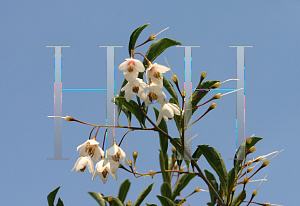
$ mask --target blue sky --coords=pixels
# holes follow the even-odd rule
[[[105,186],[98,177],[93,181],[87,171],[82,174],[70,172],[79,155],[75,148],[88,138],[91,127],[72,122],[63,122],[63,156],[72,159],[63,161],[46,161],[45,158],[53,157],[53,119],[46,116],[53,115],[53,48],[46,48],[45,45],[72,45],[63,49],[63,67],[62,76],[63,88],[99,88],[106,87],[106,50],[97,45],[123,45],[123,48],[115,48],[115,64],[117,68],[128,56],[128,42],[131,32],[139,26],[150,23],[140,36],[138,43],[167,27],[171,27],[157,37],[167,37],[180,41],[184,45],[200,45],[202,47],[193,49],[193,85],[197,85],[202,70],[207,72],[207,80],[224,80],[236,77],[236,49],[227,47],[231,45],[253,45],[253,48],[245,48],[246,137],[253,135],[266,138],[258,144],[254,157],[285,149],[281,154],[271,161],[270,165],[259,173],[256,179],[263,178],[266,174],[268,180],[262,184],[254,201],[265,203],[269,202],[284,205],[293,205],[296,201],[292,191],[298,189],[297,172],[300,168],[297,162],[299,123],[298,93],[299,61],[299,39],[300,1],[171,1],[105,1],[101,0],[81,1],[2,1],[0,9],[1,33],[0,65],[2,76],[0,83],[1,101],[1,191],[0,205],[46,205],[46,195],[56,187],[62,186],[58,194],[66,205],[98,205],[86,192],[94,191],[116,196],[119,184],[128,177],[132,183],[127,199],[134,201],[140,191],[153,182],[157,183],[145,202],[150,203],[160,203],[155,195],[160,194],[161,175],[136,179],[131,175],[119,169],[117,181],[110,177]],[[228,170],[232,167],[232,162],[227,159],[233,157],[235,150],[235,94],[230,94],[217,101],[218,108],[210,113],[193,128],[193,135],[199,134],[193,141],[194,148],[199,144],[208,144],[216,148],[222,155]],[[63,116],[69,115],[86,122],[105,124],[105,92],[79,92],[63,91]],[[134,151],[139,152],[137,166],[139,173],[158,169],[158,135],[153,132],[142,132],[136,131],[127,136],[129,155]],[[177,76],[183,81],[184,49],[174,47],[165,51],[155,62],[165,64],[164,55]],[[192,205],[205,205],[209,200],[209,193],[201,192],[191,197],[188,202]],[[196,179],[182,192],[184,197],[198,187],[207,189],[203,181]],[[116,94],[123,80],[122,72],[116,71]],[[171,135],[176,136],[175,122],[169,121],[168,125]],[[118,142],[126,131],[117,129],[116,138]],[[210,168],[203,158],[199,163],[201,168]],[[249,185],[250,193],[259,186],[257,182]],[[223,87],[235,87],[235,82],[229,82]],[[126,126],[126,119],[122,115],[120,122]],[[145,53],[147,46],[138,51]],[[154,118],[153,110],[149,114]],[[167,79],[172,76],[167,73]],[[104,135],[101,129],[99,135]],[[126,150],[126,143],[122,148]],[[154,104],[157,108],[161,105]]]

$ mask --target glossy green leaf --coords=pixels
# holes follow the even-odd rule
[[[166,197],[170,199],[171,197],[172,199],[172,192],[170,184],[166,182],[164,182],[161,186],[161,195]]]
[[[48,204],[50,206],[54,206],[54,201],[57,193],[61,186],[58,187],[54,190],[48,194],[47,198]]]
[[[234,187],[233,183],[234,185],[234,181],[237,173],[236,172],[235,168],[233,168],[229,171],[228,176],[228,183],[227,181],[228,192],[232,191],[230,190]]]
[[[168,169],[171,170],[174,164],[175,160],[174,156],[173,155],[173,154],[169,156],[168,161]]]
[[[150,62],[154,61],[164,50],[172,46],[179,45],[181,45],[181,42],[168,38],[162,38],[162,39],[155,41],[152,43],[147,51],[145,56],[147,57]],[[145,58],[143,62],[145,68],[148,67],[148,63]]]
[[[150,192],[151,191],[154,184],[153,182],[152,184],[151,184],[140,193],[140,194],[133,205],[134,206],[139,206]]]
[[[234,163],[234,167],[236,171],[236,173],[238,173],[240,169],[240,165],[244,157],[245,153],[245,142],[241,144],[238,149],[237,153],[235,154]],[[264,138],[258,137],[252,137],[252,140],[248,147],[249,148],[253,146],[255,146],[255,144],[259,141],[263,139]]]
[[[175,206],[175,203],[170,199],[166,197],[157,195],[157,197],[160,201],[162,205],[163,206]]]
[[[185,123],[187,126],[191,118],[194,113],[198,108],[196,107],[198,104],[202,99],[209,91],[202,91],[196,90],[199,89],[207,89],[211,87],[214,84],[220,81],[214,80],[210,81],[206,81],[197,86],[197,87],[195,91],[194,91],[192,95],[192,100],[190,96],[187,102],[186,108],[187,108],[185,112]]]
[[[201,151],[212,168],[214,169],[218,176],[220,180],[221,186],[225,195],[226,197],[227,195],[227,171],[224,163],[222,158],[220,154],[217,150],[212,147],[210,147],[207,145],[199,145],[198,148],[200,148]]]
[[[129,125],[130,127],[131,125],[131,112],[116,99],[115,100],[115,104],[116,104],[118,108],[117,119],[117,123],[119,126],[119,118],[121,111],[123,111],[127,118]],[[124,97],[125,95],[125,91],[120,91],[119,94],[120,97]],[[128,83],[126,79],[124,79],[124,80],[121,87],[122,88]]]
[[[60,198],[59,196],[58,203],[55,205],[58,206],[64,206],[64,205],[61,199]]]
[[[96,192],[88,192],[97,202],[100,206],[106,206],[106,203],[104,199],[102,198],[104,197],[103,194]]]
[[[181,202],[183,203],[187,201],[186,200],[185,198],[182,202],[182,199],[177,199],[173,202],[177,205]]]
[[[120,198],[114,197],[113,196],[112,206],[124,206],[124,204],[118,199]],[[103,199],[105,199],[108,203],[108,197],[103,197]]]
[[[175,114],[173,120],[174,118],[175,122],[179,133],[180,138],[182,135],[182,120],[181,116],[176,115]],[[177,104],[176,100],[174,98],[170,98],[169,101],[171,103]]]
[[[190,159],[188,159],[188,157],[184,155],[184,151],[176,145],[171,142],[176,149],[177,153],[178,151],[181,156],[181,158],[177,156],[176,158],[180,159],[178,160],[183,159],[185,162],[188,170],[189,172]],[[191,154],[190,149],[187,143],[185,141],[184,146],[185,150],[190,154]],[[181,138],[172,138],[176,141],[181,145],[182,145]],[[180,164],[179,162],[178,166]]]
[[[161,150],[162,150],[164,154],[167,152],[168,148],[168,138],[162,134],[160,133],[159,132],[159,137]],[[157,126],[161,129],[168,134],[168,130],[166,122],[162,117],[162,119],[159,125]],[[156,119],[156,121],[159,115],[159,111],[154,107],[153,108],[155,113]]]
[[[171,200],[175,200],[175,199],[179,194],[187,185],[196,175],[192,174],[184,173],[179,179],[176,184],[174,189],[172,193],[172,197]]]
[[[197,163],[197,162],[201,156],[202,154],[201,150],[197,147],[197,148],[193,154],[192,156],[196,163]],[[196,166],[192,163],[194,162],[191,163],[193,170],[194,172],[194,168]]]
[[[160,149],[159,152],[159,158],[161,171],[169,170],[168,169],[168,157],[167,153],[163,153]],[[168,172],[162,172],[163,182],[171,183],[170,182],[170,173]]]
[[[130,187],[131,183],[129,180],[130,179],[127,179],[123,181],[120,185],[119,190],[118,197],[120,200],[120,201],[124,203],[124,201],[126,197]]]
[[[129,52],[129,56],[131,56],[131,50],[134,49],[135,45],[136,42],[140,34],[143,30],[145,28],[149,25],[151,24],[146,24],[134,30],[130,37],[130,39],[128,48]]]
[[[243,191],[236,196],[233,200],[231,205],[234,206],[238,206],[245,200],[246,196],[246,191],[245,189],[243,193]]]
[[[146,203],[147,206],[158,206],[155,204],[150,204]]]
[[[205,169],[204,171],[205,173],[206,178],[207,178],[217,192],[219,191],[218,188],[218,184],[215,177],[212,173]],[[215,205],[217,199],[212,191],[209,189],[210,196],[211,200],[210,205]]]
[[[128,103],[124,97],[119,96],[119,97],[114,98],[118,101],[132,113],[137,119],[141,125],[142,127],[142,118],[143,114],[141,112],[140,108],[137,103],[132,100],[131,99]]]
[[[176,103],[179,107],[180,106],[179,103],[177,94],[171,82],[163,75],[163,85],[165,88],[173,98],[175,101],[175,105]]]

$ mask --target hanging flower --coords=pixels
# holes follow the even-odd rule
[[[157,127],[160,123],[162,118],[163,118],[167,121],[172,119],[174,116],[174,114],[179,115],[180,115],[180,109],[177,105],[172,103],[168,103],[168,102],[164,100],[164,101],[161,105],[160,111],[159,114],[157,121]]]
[[[147,85],[142,79],[136,78],[134,81],[130,82],[129,82],[121,89],[122,93],[124,90],[125,92],[126,101],[129,102],[132,98],[134,94],[134,93],[144,101],[145,101],[146,97],[146,93],[144,89],[148,86]]]
[[[165,73],[171,69],[162,65],[160,65],[156,63],[153,64],[150,64],[148,70],[147,68],[146,75],[147,83],[149,82],[149,78],[157,85],[161,88],[163,88],[163,74],[161,73]]]
[[[83,157],[84,156],[86,156],[91,155],[93,158],[93,162],[97,162],[101,156],[104,156],[104,152],[103,151],[98,145],[99,144],[94,137],[92,140],[88,140],[84,143],[80,145],[77,148],[77,152],[79,149],[79,155]]]
[[[89,170],[89,171],[92,175],[94,171],[94,165],[90,157],[91,156],[81,156],[83,157],[79,157],[79,158],[76,162],[72,170],[70,171],[74,171],[75,167],[76,169],[77,174],[79,171],[84,172],[84,171],[86,168],[87,165]]]
[[[108,158],[106,158],[106,161],[110,162],[111,168],[112,173],[116,173],[119,166],[120,159],[122,162],[128,166],[132,166],[131,165],[128,161],[126,157],[126,155],[124,151],[118,146],[117,146],[115,142],[114,145],[110,148],[107,151]]]
[[[167,98],[167,97],[163,91],[161,90],[162,89],[150,80],[150,86],[147,87],[146,99],[145,103],[147,107],[148,106],[153,102],[151,101],[155,100],[159,103],[162,104],[164,101],[164,97]]]
[[[126,61],[121,64],[120,65],[118,69],[122,71],[124,75],[126,80],[129,82],[131,82],[135,80],[138,76],[139,72],[144,72],[145,70],[144,66],[141,61],[137,60],[138,59],[127,58]]]
[[[105,184],[108,178],[108,174],[112,174],[111,175],[116,181],[117,179],[117,175],[116,173],[112,173],[110,166],[110,162],[105,163],[104,159],[101,159],[96,165],[95,171],[93,175],[92,180],[94,180],[94,179],[98,174],[99,176],[102,180],[104,184]]]

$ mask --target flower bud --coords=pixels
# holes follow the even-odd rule
[[[108,196],[108,201],[110,204],[113,200],[113,196]]]
[[[212,98],[215,99],[221,99],[221,93],[219,93],[217,94]]]
[[[236,187],[235,185],[232,189],[232,192],[235,192],[236,188]]]
[[[149,173],[151,176],[153,180],[154,175],[154,171],[152,170],[150,170]]]
[[[131,164],[129,165],[132,165],[132,161],[130,160],[127,161]]]
[[[217,104],[216,103],[212,103],[209,108],[209,110],[215,109],[217,106]]]
[[[182,171],[184,170],[184,167],[180,167],[179,170]]]
[[[211,86],[212,89],[217,88],[219,88],[221,84],[220,82],[217,82]]]
[[[260,156],[254,160],[254,162],[258,162],[262,161],[262,156]]]
[[[256,149],[253,145],[248,151],[248,153],[252,153],[256,151]]]
[[[126,206],[131,206],[132,205],[132,201],[130,200],[129,200],[126,202]]]
[[[256,196],[258,192],[257,190],[254,190],[252,194],[254,196]]]
[[[151,41],[156,39],[156,37],[154,33],[152,33],[148,39],[148,41]]]
[[[264,203],[263,206],[271,206],[271,203]]]
[[[266,159],[266,161],[265,159],[262,165],[262,167],[264,167],[270,164],[270,161]]]
[[[176,75],[172,75],[171,78],[174,83],[177,83],[178,81],[178,79]]]
[[[207,73],[208,72],[202,71],[201,75],[201,79],[204,79],[206,77]]]
[[[171,149],[174,154],[176,150],[175,147],[171,147],[173,148]]]
[[[248,166],[252,165],[253,161],[251,160],[250,160],[245,164]]]
[[[134,159],[136,159],[138,155],[138,152],[133,152],[132,154]]]
[[[201,191],[200,187],[197,187],[194,192],[198,192]]]
[[[246,141],[246,145],[247,143],[248,145],[252,142],[252,138],[251,137],[247,137]]]
[[[182,91],[181,94],[184,98],[186,94],[186,92],[184,91]]]
[[[247,185],[249,182],[249,177],[247,176],[244,177],[244,181]]]
[[[253,171],[253,167],[250,167],[247,169],[247,173],[249,173]]]
[[[66,116],[65,119],[67,121],[75,121],[75,119],[74,118],[70,116]]]

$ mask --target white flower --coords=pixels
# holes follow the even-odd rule
[[[116,173],[119,166],[120,158],[122,161],[122,162],[128,166],[132,166],[131,165],[128,161],[126,157],[126,155],[124,151],[118,146],[114,143],[114,145],[110,148],[107,151],[108,158],[106,159],[109,163],[110,161],[111,169],[112,173]]]
[[[138,76],[139,72],[144,72],[145,70],[144,66],[141,61],[140,61],[136,59],[127,58],[126,61],[121,64],[120,65],[118,69],[122,71],[124,75],[126,80],[129,82],[131,82],[135,80]]]
[[[94,179],[98,174],[99,176],[102,180],[104,184],[105,184],[108,178],[108,174],[111,174],[114,179],[117,180],[117,175],[116,173],[112,173],[111,169],[110,168],[110,162],[105,163],[104,159],[101,159],[96,165],[95,171],[93,175],[92,180],[94,180]]]
[[[146,98],[146,93],[144,89],[148,86],[147,85],[142,79],[136,78],[134,81],[130,82],[127,83],[121,90],[121,91],[125,91],[125,93],[126,101],[129,102],[132,98],[134,94],[135,92],[139,98],[140,97],[144,102]]]
[[[84,172],[84,171],[86,168],[87,165],[89,170],[89,171],[92,175],[94,171],[94,165],[90,157],[91,156],[82,156],[84,157],[79,157],[79,158],[76,162],[72,170],[70,171],[74,171],[75,167],[76,169],[77,174],[79,171]]]
[[[164,101],[164,97],[167,98],[167,97],[163,91],[162,92],[161,88],[154,83],[150,81],[150,87],[149,85],[146,89],[148,90],[146,94],[146,98],[147,97],[145,102],[146,106],[149,106],[153,100],[155,100],[159,103],[162,104]]]
[[[150,64],[149,68],[147,69],[146,74],[147,83],[149,82],[149,78],[151,78],[152,81],[161,88],[163,88],[163,77],[162,73],[164,73],[170,70],[171,69],[162,65],[160,65],[156,63],[153,64]]]
[[[79,149],[79,155],[83,157],[84,156],[86,156],[91,155],[93,158],[93,162],[94,162],[98,161],[101,156],[104,156],[104,153],[102,149],[98,146],[99,143],[93,138],[92,140],[88,140],[84,143],[80,145],[77,148],[77,152]]]
[[[174,116],[174,114],[179,115],[180,115],[180,109],[176,104],[170,103],[169,103],[164,100],[164,101],[161,105],[160,111],[159,114],[157,121],[157,127],[160,123],[162,118],[164,118],[166,121],[171,120]]]

